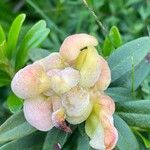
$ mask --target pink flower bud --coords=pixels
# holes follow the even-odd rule
[[[62,44],[60,48],[60,53],[67,62],[69,62],[75,60],[78,56],[81,50],[82,49],[86,47],[93,46],[97,46],[98,44],[98,42],[96,38],[90,35],[82,33],[78,34],[75,34],[67,37]]]

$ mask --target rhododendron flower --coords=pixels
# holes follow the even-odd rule
[[[79,124],[85,121],[85,130],[87,134],[90,138],[90,146],[96,149],[105,150],[103,149],[109,150],[113,149],[117,143],[118,135],[116,128],[114,126],[113,118],[113,114],[115,110],[115,105],[113,100],[108,96],[104,92],[110,84],[111,80],[111,73],[108,65],[105,59],[100,56],[95,47],[99,44],[96,38],[92,36],[85,34],[76,34],[70,36],[66,38],[62,44],[58,53],[53,53],[48,56],[29,65],[17,72],[12,81],[11,87],[14,93],[19,97],[24,98],[24,107],[23,109],[26,120],[33,126],[38,129],[42,131],[48,131],[54,126],[63,130],[67,132],[71,132],[71,129],[67,126],[66,121],[72,124]]]

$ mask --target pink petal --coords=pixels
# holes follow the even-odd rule
[[[99,102],[101,106],[101,111],[105,112],[107,114],[112,115],[115,111],[115,104],[111,97],[109,97],[109,96],[104,94],[100,94],[99,98]]]
[[[101,120],[104,130],[105,140],[104,138],[106,149],[107,150],[112,150],[115,146],[118,140],[118,133],[116,129],[112,123],[111,119],[112,120],[111,118],[110,120],[111,116],[103,114],[101,114]]]
[[[38,97],[31,99],[27,99],[24,101],[24,105],[23,109],[24,113],[26,119],[31,125],[39,130],[43,131],[47,131],[51,129],[53,126],[51,118],[52,112],[51,100],[50,100],[43,96],[38,96]]]
[[[33,97],[35,97],[41,93],[49,89],[50,85],[50,82],[48,77],[44,71],[43,67],[37,64],[31,64],[33,65],[29,65],[22,69],[17,72],[12,81],[11,86],[12,89],[15,94],[19,97],[25,99]]]
[[[97,39],[94,37],[90,35],[82,33],[78,34],[75,34],[67,37],[62,44],[60,48],[60,53],[67,62],[69,62],[75,60],[78,56],[80,52],[80,50],[84,48],[85,47],[92,46],[96,46],[98,43]]]
[[[111,72],[107,62],[104,58],[99,55],[100,59],[99,58],[101,65],[101,73],[97,82],[96,81],[96,86],[98,89],[99,90],[104,91],[102,90],[106,90],[109,85],[111,81]]]
[[[51,69],[61,69],[65,67],[65,62],[64,62],[62,57],[61,56],[58,52],[53,52],[55,53],[52,53],[48,56],[42,59],[35,62],[35,64],[39,64],[43,66],[46,71],[50,70]]]

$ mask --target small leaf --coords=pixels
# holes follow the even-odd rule
[[[42,149],[43,144],[45,135],[43,131],[43,133],[39,132],[35,133],[32,133],[31,135],[21,138],[17,140],[12,141],[1,146],[0,149],[1,150],[22,150],[20,149],[25,150],[37,150]]]
[[[112,97],[115,102],[126,101],[132,100],[133,99],[131,95],[131,93],[127,88],[117,87],[111,87],[113,88],[108,88],[106,91],[107,94],[111,97]]]
[[[132,70],[132,57],[134,61],[134,67],[137,67],[142,61],[149,52],[150,50],[150,37],[143,37],[138,39],[137,39],[127,43],[124,45],[120,47],[113,53],[112,54],[108,59],[108,62],[111,70],[112,76],[112,82],[114,82],[121,77]]]
[[[114,117],[114,121],[116,129],[117,127],[118,135],[119,135],[117,144],[115,149],[118,150],[130,150],[132,147],[132,150],[140,150],[139,147],[137,140],[131,129],[129,127],[125,122],[125,121],[121,119],[118,115],[115,114]]]
[[[6,40],[5,34],[3,29],[1,25],[0,26],[0,44],[4,41]]]
[[[19,112],[13,115],[4,122],[0,127],[0,144],[3,143],[13,140],[15,140],[30,134],[36,131],[35,127],[34,129],[28,122],[27,123],[24,117],[22,110],[21,112]]]
[[[9,84],[10,84],[11,80],[7,73],[6,73],[2,71],[0,71],[0,87],[5,86]]]
[[[143,141],[146,148],[150,148],[150,140],[143,136],[140,132],[136,131],[135,132],[139,137],[140,135],[140,137]]]
[[[7,103],[8,107],[12,113],[16,113],[16,112],[20,111],[23,105],[23,103],[22,99],[18,98],[15,94],[11,93],[8,97],[7,99]]]
[[[41,20],[42,21],[37,22],[27,33],[24,38],[20,47],[17,54],[16,61],[16,70],[17,70],[24,66],[28,59],[28,51],[33,48],[37,47],[47,36],[49,32],[49,29],[46,28],[46,24],[45,21]]]
[[[139,127],[143,128],[150,129],[150,100],[132,100],[134,101],[121,102],[116,103],[117,109],[116,108],[117,114],[119,114],[121,118],[126,121],[129,125],[135,127]]]
[[[44,143],[43,150],[51,150],[55,149],[55,147],[57,144],[61,147],[64,145],[68,138],[69,134],[64,132],[59,129],[55,128],[53,128],[53,129],[49,131],[47,135]]]
[[[106,37],[104,42],[102,51],[104,56],[109,56],[114,50],[120,46],[121,46],[122,42],[121,36],[117,27],[116,26],[112,26],[110,30],[109,35]]]
[[[34,62],[47,56],[51,53],[47,50],[39,48],[34,48],[36,49],[31,49],[29,52],[29,58]]]
[[[7,54],[8,58],[11,58],[12,57],[12,53],[13,55],[17,49],[16,46],[18,39],[21,28],[23,23],[25,19],[25,14],[21,14],[17,16],[13,22],[10,28],[8,35],[8,43]]]

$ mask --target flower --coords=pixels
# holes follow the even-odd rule
[[[67,126],[66,121],[72,124],[79,124],[85,121],[85,130],[87,134],[90,138],[90,146],[96,149],[106,150],[110,150],[114,148],[117,142],[118,136],[117,130],[114,126],[113,118],[113,114],[115,110],[115,105],[113,100],[108,96],[104,92],[110,84],[111,80],[111,73],[107,61],[103,57],[99,55],[95,47],[99,44],[96,38],[92,36],[87,34],[82,33],[69,36],[65,39],[60,48],[59,52],[52,53],[48,56],[29,65],[17,72],[12,81],[11,86],[14,93],[19,97],[24,98],[24,105],[23,109],[26,120],[33,126],[38,129],[42,131],[48,131],[54,126],[63,130],[67,132],[71,132],[71,129]]]

